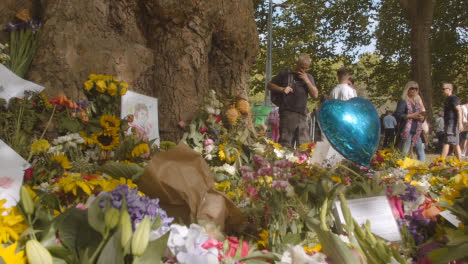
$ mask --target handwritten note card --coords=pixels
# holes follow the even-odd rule
[[[373,197],[348,200],[346,201],[353,217],[360,225],[365,224],[368,219],[371,225],[371,232],[389,241],[395,242],[401,240],[401,237],[398,226],[392,212],[389,201],[386,196],[377,196]],[[345,223],[344,217],[341,209],[340,200],[335,202],[341,223]]]
[[[24,172],[26,169],[30,167],[29,163],[4,142],[0,139],[0,200],[6,199],[6,202],[3,206],[7,208],[15,206],[20,199],[20,188],[23,182]]]

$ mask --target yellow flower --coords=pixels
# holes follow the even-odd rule
[[[119,119],[113,115],[102,115],[100,119],[100,123],[102,127],[108,130],[119,130],[120,128],[120,119]]]
[[[6,200],[0,200],[0,244],[4,244],[11,240],[12,241],[16,241],[19,237],[27,228],[24,222],[24,219],[22,215],[19,211],[16,206],[11,208],[4,208],[3,206],[6,202]]]
[[[441,163],[445,164],[446,163],[446,159],[443,157],[439,157],[441,158],[434,159],[433,162],[436,163]]]
[[[87,91],[90,91],[93,87],[94,86],[94,82],[92,80],[89,80],[85,81],[84,85],[84,89]]]
[[[268,138],[268,142],[272,145],[274,146],[274,148],[280,151],[281,151],[281,147],[282,147],[279,143],[275,143],[275,142],[269,139]]]
[[[267,241],[269,236],[269,231],[266,229],[264,229],[259,235],[259,236],[261,239],[257,241],[257,248],[266,248],[268,243]]]
[[[104,80],[100,80],[96,82],[96,87],[97,91],[101,93],[105,93],[105,92],[107,88],[107,86]]]
[[[150,149],[147,143],[142,143],[138,145],[132,150],[131,155],[132,157],[136,157],[141,156],[150,152]]]
[[[87,137],[85,133],[82,130],[80,133],[81,136],[84,140],[84,145],[89,146],[96,144],[97,144],[97,140],[96,142],[95,139],[91,137]]]
[[[33,152],[33,154],[37,154],[47,152],[47,151],[50,147],[50,145],[48,141],[44,139],[40,139],[42,140],[37,140],[32,143],[31,148],[31,152]]]
[[[430,184],[433,185],[439,185],[437,184],[441,183],[439,179],[435,177],[432,177],[429,181]]]
[[[261,185],[264,185],[271,186],[271,184],[273,180],[273,178],[269,176],[260,176],[260,178],[259,176],[255,182]]]
[[[322,247],[322,245],[320,244],[316,244],[315,246],[311,247],[303,246],[304,250],[307,254],[312,255],[320,251],[321,251]]]
[[[133,162],[132,162],[128,160],[122,160],[124,161],[120,161],[120,163],[125,164],[133,165],[137,163]]]
[[[120,94],[121,96],[125,95],[127,91],[129,86],[128,84],[124,82],[120,82],[119,84],[120,90]]]
[[[43,92],[42,93],[41,91],[40,96],[43,100],[46,106],[48,107],[52,107],[52,105]]]
[[[215,183],[215,186],[217,190],[225,193],[228,191],[229,191],[231,183],[230,181],[224,181],[220,183]]]
[[[90,74],[88,77],[90,80],[95,81],[99,80],[100,79],[98,75],[94,74]]]
[[[125,184],[131,189],[135,188],[138,186],[134,183],[133,183],[131,179],[127,179],[122,177],[118,180],[113,178],[107,179],[101,177],[97,180],[97,184],[100,185],[103,191],[108,192],[113,190],[118,187],[117,186]]]
[[[63,177],[56,183],[53,185],[62,189],[66,193],[72,193],[76,196],[78,192],[76,191],[80,189],[88,195],[90,195],[94,190],[96,186],[99,186],[98,175],[86,175],[88,179],[84,178],[82,174],[78,173],[65,173]]]
[[[114,82],[113,82],[109,84],[108,87],[107,91],[109,95],[113,96],[117,94],[117,87]]]
[[[54,161],[60,164],[63,169],[68,169],[72,168],[71,164],[68,158],[62,153],[57,153],[52,156],[52,161]]]
[[[408,158],[409,157],[405,157],[405,158],[402,162],[401,160],[397,161],[397,164],[404,169],[406,169],[412,167],[419,167],[425,164],[421,162],[421,161]]]
[[[331,179],[336,182],[338,183],[342,183],[342,181],[341,177],[337,176],[332,176]]]
[[[115,130],[104,130],[97,134],[93,134],[93,138],[101,148],[103,150],[110,150],[112,149],[118,145],[120,141],[119,136]]]
[[[16,252],[17,246],[17,242],[14,243],[5,248],[4,245],[0,245],[0,258],[2,258],[4,263],[9,264],[24,264],[26,263],[26,259],[24,250],[22,250],[17,253]]]

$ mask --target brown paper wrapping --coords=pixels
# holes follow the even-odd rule
[[[138,186],[140,191],[153,198],[159,198],[161,207],[166,210],[168,215],[177,219],[182,219],[187,225],[197,220],[204,220],[213,221],[223,229],[228,228],[237,227],[246,220],[237,206],[226,196],[215,189],[214,180],[210,168],[201,155],[194,151],[184,143],[179,143],[177,146],[168,151],[155,154],[145,169],[144,173],[138,181]]]

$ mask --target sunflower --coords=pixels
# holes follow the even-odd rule
[[[113,115],[102,115],[100,119],[100,123],[102,127],[106,130],[116,130],[116,131],[120,129],[120,120]]]
[[[59,164],[60,164],[63,169],[68,169],[72,168],[71,164],[68,158],[62,153],[57,153],[52,156],[52,161],[54,161]]]
[[[44,139],[40,139],[42,140],[37,140],[32,143],[31,147],[31,151],[33,154],[37,154],[45,152],[50,148],[50,145],[48,141]]]
[[[106,91],[107,87],[106,82],[104,80],[100,80],[96,82],[96,90],[101,93],[104,93]]]
[[[117,94],[117,87],[115,83],[113,82],[109,84],[108,87],[107,91],[109,95],[113,96]]]
[[[137,157],[146,154],[150,152],[150,149],[147,143],[142,143],[136,146],[135,146],[131,153],[132,158],[133,157]]]
[[[26,259],[24,250],[22,250],[17,253],[16,254],[17,242],[16,242],[5,248],[4,249],[4,245],[0,246],[0,258],[2,258],[4,263],[26,264]]]
[[[100,147],[104,150],[110,150],[112,149],[119,144],[119,136],[116,130],[104,130],[99,133],[95,134],[93,134],[93,138]]]
[[[18,211],[17,207],[7,208],[2,207],[6,202],[6,200],[0,200],[0,244],[6,243],[11,240],[12,241],[16,241],[19,237],[27,228],[24,222],[24,219],[21,213]]]
[[[83,139],[84,139],[84,143],[82,143],[86,146],[90,146],[93,145],[97,143],[94,138],[91,137],[87,137],[84,131],[81,131],[80,134]]]

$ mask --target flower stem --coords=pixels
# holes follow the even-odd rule
[[[106,230],[104,234],[103,238],[98,247],[93,254],[89,261],[89,263],[93,264],[95,261],[95,260],[99,255],[99,254],[106,243],[109,235],[109,229],[108,231],[106,227]]]
[[[339,164],[338,163],[338,167],[340,167],[348,171],[358,177],[362,179],[364,179],[364,177],[353,170],[343,165]]]
[[[39,139],[39,141],[42,140],[42,139],[44,136],[49,127],[53,117],[55,113],[56,107],[56,105],[54,105],[52,112],[47,124],[46,125],[46,126]],[[30,153],[28,157],[27,162],[29,163],[32,157],[33,153],[31,150]]]

